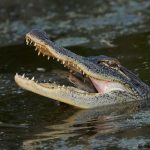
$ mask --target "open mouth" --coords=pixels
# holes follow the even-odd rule
[[[76,54],[73,53],[56,45],[52,42],[54,44],[51,46],[49,46],[49,42],[51,42],[46,35],[41,36],[41,40],[39,37],[37,39],[35,36],[31,36],[29,32],[26,36],[26,44],[35,46],[35,50],[37,51],[38,55],[42,54],[42,55],[47,57],[48,60],[52,58],[52,59],[56,60],[61,63],[64,67],[66,67],[72,72],[70,78],[69,76],[70,83],[71,81],[74,85],[74,87],[67,86],[63,85],[57,85],[54,83],[43,83],[36,80],[35,79],[34,77],[30,79],[27,77],[18,75],[18,73],[15,77],[16,82],[25,89],[26,87],[24,86],[21,85],[23,85],[27,84],[27,90],[28,88],[30,90],[28,86],[29,84],[33,84],[44,87],[49,88],[56,88],[65,89],[69,88],[79,92],[82,93],[86,93],[91,94],[98,93],[102,95],[108,93],[112,91],[126,91],[128,90],[125,86],[118,82],[106,80],[102,80],[96,79],[97,78],[90,76],[87,72],[89,71],[85,71],[83,67],[80,66],[80,62],[77,59]],[[63,52],[62,55],[59,51],[60,48]],[[81,57],[83,56],[79,56],[79,58]],[[44,37],[44,41],[43,39]],[[68,56],[69,54],[69,58]]]

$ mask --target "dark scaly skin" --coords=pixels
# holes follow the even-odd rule
[[[51,41],[49,39],[45,32],[38,30],[33,30],[26,35],[26,41],[30,43],[31,42],[35,46],[39,53],[41,53],[49,58],[51,57],[55,58],[70,69],[74,71],[74,72],[78,72],[88,78],[92,78],[98,80],[114,82],[121,84],[127,90],[123,91],[112,91],[108,93],[101,94],[96,92],[92,93],[72,87],[59,86],[55,84],[37,83],[33,80],[30,80],[19,75],[15,75],[15,79],[18,85],[28,90],[47,97],[81,108],[92,108],[106,105],[115,104],[123,102],[137,101],[146,100],[150,98],[150,88],[135,75],[130,71],[121,65],[119,61],[113,58],[105,56],[96,56],[86,57],[80,56],[64,48],[63,48]]]

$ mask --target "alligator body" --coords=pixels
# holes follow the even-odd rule
[[[80,85],[84,85],[85,83],[81,79],[86,79],[86,86],[82,86],[77,85],[77,82],[74,82],[76,86],[74,87],[70,86],[58,85],[54,83],[44,83],[36,82],[33,77],[31,80],[24,76],[16,74],[15,79],[16,83],[23,88],[43,96],[47,97],[81,108],[93,108],[102,106],[127,102],[136,101],[142,101],[150,99],[150,87],[140,80],[137,76],[127,69],[121,65],[119,61],[113,58],[105,56],[96,56],[86,57],[80,56],[66,49],[61,47],[55,43],[49,40],[49,39],[45,32],[35,29],[30,32],[26,34],[26,44],[34,45],[39,54],[41,53],[49,59],[53,58],[61,63],[70,70],[74,71],[72,74],[76,80],[76,81],[80,81]],[[88,85],[88,88],[84,88]]]

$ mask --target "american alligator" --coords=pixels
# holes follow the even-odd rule
[[[43,96],[62,102],[81,108],[93,108],[101,106],[121,103],[135,101],[142,101],[146,100],[150,98],[150,87],[143,82],[133,73],[121,65],[117,59],[101,55],[99,56],[94,56],[86,57],[80,56],[66,49],[51,41],[45,32],[35,29],[32,30],[26,34],[26,41],[27,45],[33,45],[38,52],[38,55],[43,54],[43,56],[47,56],[48,59],[52,58],[55,59],[74,72],[73,76],[79,80],[82,78],[86,79],[86,81],[92,90],[85,89],[78,86],[75,87],[71,86],[58,85],[55,83],[47,83],[39,82],[35,81],[34,77],[31,79],[22,75],[15,74],[15,80],[17,84],[23,88]],[[82,85],[85,83],[81,81]]]

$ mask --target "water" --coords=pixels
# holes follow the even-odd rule
[[[101,47],[108,47],[108,45],[104,42],[105,40],[110,41],[121,35],[128,35],[132,33],[136,33],[145,32],[149,31],[149,27],[150,23],[149,19],[150,13],[150,1],[148,0],[140,1],[142,0],[113,0],[109,1],[103,0],[93,0],[95,1],[87,0],[74,0],[70,1],[64,0],[54,0],[48,1],[38,0],[38,6],[36,0],[28,0],[20,2],[16,0],[11,1],[5,0],[0,2],[0,37],[1,45],[5,46],[9,45],[22,44],[23,40],[24,34],[33,28],[39,28],[44,30],[49,33],[51,38],[63,43],[63,44],[73,39],[77,41],[69,44],[74,46],[75,43],[81,42],[87,46],[97,49]]]
[[[143,108],[136,104],[120,105],[91,110],[81,110],[32,93],[19,88],[14,81],[14,76],[16,72],[21,74],[25,73],[29,75],[33,74],[40,79],[46,79],[60,83],[69,84],[67,79],[68,73],[60,64],[52,60],[47,61],[47,59],[41,56],[38,57],[32,47],[28,47],[23,44],[23,37],[26,32],[32,28],[37,27],[46,30],[54,40],[76,53],[84,56],[99,55],[105,55],[117,58],[125,66],[137,74],[145,82],[150,85],[150,49],[149,10],[150,4],[148,0],[142,1],[114,1],[108,2],[100,0],[96,0],[92,2],[88,1],[84,2],[66,1],[61,2],[60,8],[60,2],[52,1],[39,1],[40,5],[36,7],[34,0],[27,3],[27,9],[24,8],[25,2],[20,3],[16,0],[12,2],[4,1],[0,6],[0,18],[2,21],[0,24],[0,113],[0,150],[36,150],[43,149],[68,150],[92,149],[125,150],[129,149],[136,150],[142,149],[146,150],[150,149],[150,110],[149,106]],[[39,6],[43,8],[39,14]],[[17,16],[19,11],[20,17]]]

